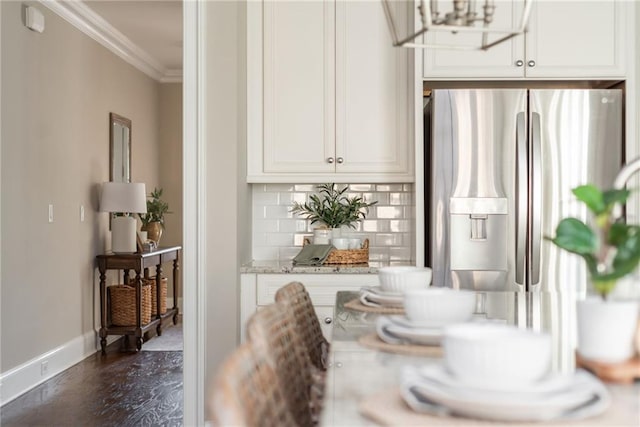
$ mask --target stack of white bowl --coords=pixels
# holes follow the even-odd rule
[[[478,323],[468,322],[445,327],[443,341],[444,359],[442,364],[432,363],[421,367],[407,366],[403,371],[401,383],[401,394],[408,405],[415,411],[511,422],[562,420],[576,420],[597,415],[608,409],[611,401],[609,392],[597,378],[581,370],[571,375],[558,374],[551,371],[551,339],[548,334],[535,332],[508,325],[486,322]]]
[[[461,382],[479,389],[487,388],[507,390],[518,390],[536,382],[549,373],[551,361],[551,340],[549,335],[519,328],[509,325],[489,323],[467,323],[445,327],[443,341],[444,367]]]
[[[391,266],[378,269],[378,278],[380,283],[380,287],[383,292],[401,294],[407,291],[412,290],[424,289],[430,286],[432,278],[432,270],[427,267],[403,266]]]
[[[379,269],[378,274],[381,290],[385,292],[402,294],[405,312],[408,319],[424,326],[435,327],[440,327],[470,320],[474,311],[476,298],[475,292],[469,291],[435,287],[430,287],[432,278],[432,270],[428,267],[394,266]]]

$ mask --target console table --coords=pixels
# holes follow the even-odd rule
[[[162,335],[162,326],[169,318],[173,317],[173,323],[176,324],[178,312],[177,304],[177,291],[179,287],[179,266],[180,246],[172,246],[157,249],[151,252],[124,254],[109,253],[96,256],[100,277],[100,297],[101,327],[99,332],[102,354],[106,354],[106,336],[111,335],[124,335],[127,340],[130,335],[136,338],[136,350],[142,349],[143,334],[155,327],[158,335]],[[117,326],[109,324],[106,290],[106,270],[124,270],[124,284],[129,283],[129,276],[132,269],[135,273],[136,303],[136,324],[129,326]],[[156,277],[156,296],[158,294],[156,311],[157,315],[147,324],[141,325],[141,311],[142,277],[149,278],[149,268],[155,267]],[[160,297],[162,264],[173,260],[173,308],[167,308],[166,313],[160,314]]]

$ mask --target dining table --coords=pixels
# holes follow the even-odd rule
[[[586,419],[511,423],[460,417],[447,414],[437,415],[416,412],[410,409],[400,396],[400,379],[402,371],[408,366],[422,367],[443,362],[441,349],[437,347],[426,349],[425,354],[406,354],[366,344],[376,331],[376,319],[383,314],[368,310],[364,311],[353,307],[358,301],[359,293],[351,291],[339,291],[336,296],[333,330],[329,357],[330,361],[326,376],[324,400],[319,426],[324,426],[417,425],[440,426],[574,425],[585,426],[640,426],[640,384],[637,380],[630,384],[605,384],[611,396],[611,403],[603,413]],[[534,296],[505,292],[477,293],[477,315],[509,324],[549,333],[553,339],[552,371],[570,375],[576,370],[575,357],[575,318],[570,311],[576,304],[555,295],[540,295]],[[539,315],[533,315],[522,310],[537,311]],[[521,301],[532,297],[537,301]]]

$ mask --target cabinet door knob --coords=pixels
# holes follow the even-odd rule
[[[344,160],[342,157],[338,157],[337,159],[337,163],[340,164],[341,164],[345,161]]]
[[[527,64],[530,67],[535,67],[536,64],[534,60],[529,60]]]
[[[334,159],[333,157],[329,157],[328,159],[327,157],[327,163],[332,164],[334,163]]]
[[[328,317],[324,318],[324,323],[326,324],[330,324],[332,323],[332,319],[331,317]]]
[[[515,63],[516,66],[518,67],[522,67],[524,65],[524,61],[522,60],[517,60]]]

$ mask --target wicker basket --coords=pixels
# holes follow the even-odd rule
[[[341,250],[335,249],[330,252],[323,264],[361,264],[368,263],[369,259],[369,240],[365,238],[361,249],[355,249]]]
[[[143,284],[151,286],[151,316],[157,316],[157,302],[156,277],[151,277],[149,278],[142,278]],[[161,296],[160,305],[160,310],[161,314],[165,314],[167,310],[167,278],[163,277],[161,281],[160,298]],[[129,282],[131,286],[135,286],[135,278],[130,278]]]
[[[152,317],[157,315],[157,295],[156,278],[151,278],[149,279],[144,279],[145,283],[149,283],[151,286],[151,301],[152,299],[151,313]],[[167,310],[167,278],[161,278],[160,291],[160,313],[165,314]]]
[[[136,290],[134,286],[122,285],[108,286],[111,314],[111,323],[115,326],[132,326],[136,325]],[[144,325],[149,323],[151,319],[151,285],[143,284],[141,288],[141,324]]]

